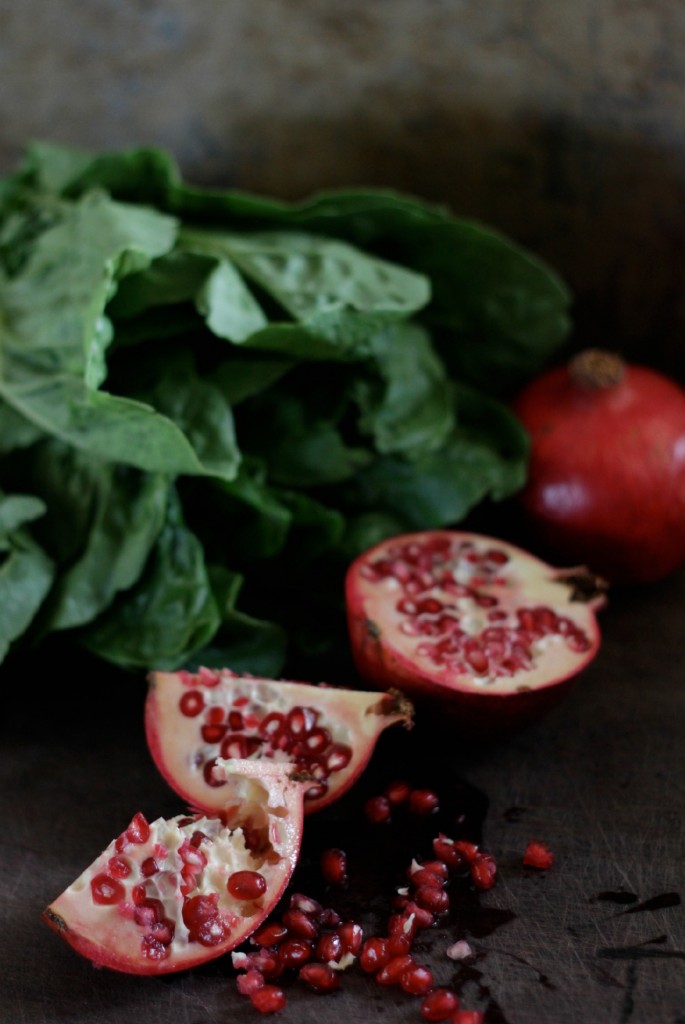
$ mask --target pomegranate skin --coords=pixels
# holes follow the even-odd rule
[[[529,525],[548,555],[584,564],[613,583],[646,583],[658,581],[685,564],[685,393],[676,383],[650,368],[624,363],[608,353],[599,353],[623,366],[618,380],[590,382],[578,378],[571,364],[550,370],[530,383],[516,398],[512,407],[530,434],[532,443],[528,482],[517,498]]]

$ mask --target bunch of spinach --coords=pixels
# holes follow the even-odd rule
[[[353,555],[393,532],[459,523],[484,498],[500,500],[522,486],[526,472],[527,436],[501,400],[548,361],[568,332],[569,291],[549,268],[499,234],[411,197],[387,191],[339,190],[291,204],[240,192],[203,189],[186,184],[166,152],[140,149],[96,155],[50,144],[34,144],[16,173],[0,183],[0,654],[62,632],[108,661],[137,670],[220,663],[242,670],[278,674],[300,652],[325,657],[342,630],[342,572]]]

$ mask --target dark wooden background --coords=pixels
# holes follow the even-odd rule
[[[483,0],[375,0],[287,0],[129,0],[0,1],[0,173],[9,173],[27,142],[38,137],[100,149],[152,143],[172,150],[189,179],[295,198],[328,186],[373,184],[410,190],[501,229],[549,260],[569,281],[576,296],[572,345],[605,344],[685,379],[685,7],[680,0]],[[466,1004],[485,1009],[487,1024],[683,1024],[685,1018],[684,812],[685,808],[685,576],[678,574],[661,585],[614,592],[603,616],[604,648],[565,703],[544,721],[510,740],[472,749],[420,721],[413,734],[387,736],[369,773],[348,799],[309,824],[299,878],[314,885],[311,867],[322,844],[347,845],[355,868],[347,909],[381,916],[384,887],[410,844],[426,841],[419,833],[369,832],[359,823],[363,795],[399,772],[441,785],[447,804],[469,803],[470,825],[501,865],[498,886],[478,902],[465,896],[454,924],[431,935],[424,951],[442,981],[459,980]],[[236,993],[229,961],[163,980],[137,979],[94,970],[40,923],[39,913],[139,809],[152,816],[181,810],[147,757],[142,730],[143,682],[58,653],[3,667],[0,724],[0,1021],[4,1024],[218,1024],[257,1018]],[[415,1002],[356,975],[330,1000],[294,990],[283,1022],[419,1020]],[[521,852],[532,835],[548,840],[558,856],[553,870],[541,877],[520,867]],[[457,934],[467,935],[477,959],[459,973],[444,956],[444,947]]]

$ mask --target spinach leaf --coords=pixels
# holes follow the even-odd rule
[[[48,593],[54,577],[54,564],[23,527],[46,512],[44,504],[30,495],[0,495],[0,661],[5,657],[12,643],[23,635],[30,625]]]
[[[219,628],[221,615],[212,591],[201,542],[185,525],[180,502],[172,491],[165,523],[139,580],[127,593],[121,595],[106,613],[80,633],[82,643],[94,653],[124,667],[143,669],[172,669],[178,667],[209,642]]]

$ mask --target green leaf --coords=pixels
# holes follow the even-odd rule
[[[0,539],[4,540],[22,526],[42,517],[47,510],[45,503],[35,496],[22,494],[2,495],[0,492]]]
[[[108,611],[80,634],[82,642],[88,649],[107,660],[128,668],[153,669],[174,669],[185,663],[197,651],[206,646],[219,628],[221,617],[211,586],[200,541],[185,525],[179,501],[175,498],[169,502],[166,522],[153,549],[143,574],[132,589],[119,597]]]
[[[453,429],[454,423],[452,391],[443,366],[433,349],[427,332],[415,324],[399,323],[374,336],[370,346],[380,379],[359,379],[354,392],[361,411],[359,426],[362,432],[373,436],[376,450],[382,454],[399,453],[417,457],[439,448]]]
[[[214,467],[204,465],[181,430],[169,419],[145,404],[99,391],[92,392],[74,377],[62,376],[45,378],[21,384],[10,384],[0,380],[0,395],[15,411],[42,431],[100,458],[119,462],[152,472],[205,475],[217,472]]]
[[[13,538],[9,551],[0,565],[0,661],[4,659],[12,643],[24,634],[30,625],[49,591],[54,575],[54,565],[44,552],[25,535],[19,534]]]
[[[147,265],[151,259],[169,250],[175,238],[176,226],[174,219],[158,212],[117,203],[96,192],[73,204],[63,203],[55,212],[55,221],[35,239],[29,257],[19,272],[13,277],[0,276],[0,371],[5,381],[18,382],[64,373],[82,377],[90,387],[98,387],[105,375],[104,352],[111,339],[111,326],[104,315],[105,306],[119,278]]]

